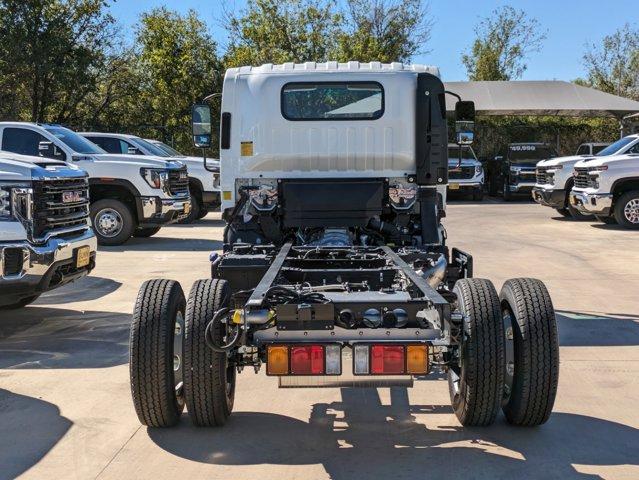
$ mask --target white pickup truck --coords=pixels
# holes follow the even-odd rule
[[[88,274],[95,266],[95,260],[97,243],[89,223],[89,185],[86,172],[58,161],[12,154],[0,154],[0,308],[20,308],[36,300],[42,293],[61,286]]]
[[[113,154],[127,154],[162,157],[177,160],[187,165],[189,177],[189,189],[191,194],[192,204],[191,214],[185,219],[186,223],[202,218],[210,211],[219,208],[220,202],[219,173],[219,160],[207,159],[206,164],[212,171],[206,169],[203,157],[190,157],[183,155],[170,147],[156,140],[148,140],[134,135],[110,133],[83,132],[79,134],[99,146],[107,152]]]
[[[132,236],[145,237],[153,235],[164,225],[183,219],[190,213],[191,203],[188,187],[187,167],[180,162],[158,157],[142,157],[134,155],[109,155],[101,148],[69,129],[56,125],[21,122],[0,122],[0,150],[8,152],[60,160],[81,168],[89,174],[92,226],[101,245],[121,245]]]
[[[468,193],[472,195],[473,200],[478,201],[483,200],[484,172],[482,164],[477,158],[474,151],[470,145],[464,146],[448,143],[448,177],[449,179],[448,188],[450,192],[459,191],[462,193]],[[461,150],[461,159],[460,156],[460,148]]]
[[[595,155],[578,153],[586,150],[580,146],[575,156],[560,157],[543,160],[537,163],[536,172],[536,183],[532,193],[533,199],[541,205],[553,208],[564,216],[580,220],[592,219],[592,213],[578,209],[569,202],[569,195],[574,184],[573,169],[577,162],[586,162],[607,156],[618,155],[635,151],[639,151],[639,135],[629,135],[598,151]],[[600,144],[585,144],[591,152],[593,147]]]
[[[570,203],[581,212],[588,214],[593,214],[600,220],[606,223],[616,223],[623,227],[630,229],[639,229],[639,135],[634,135],[633,146],[623,154],[610,156],[603,156],[577,162],[574,167],[574,185],[570,194]]]

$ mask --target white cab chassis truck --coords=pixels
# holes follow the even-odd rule
[[[89,184],[86,172],[61,162],[34,157],[0,153],[0,308],[20,308],[33,302],[43,293],[66,284],[86,275],[94,268],[97,242],[89,224]]]
[[[632,148],[626,149],[626,153],[618,155],[596,157],[591,160],[577,162],[574,167],[574,185],[570,194],[570,203],[582,213],[594,215],[600,220],[606,223],[616,223],[621,226],[630,229],[639,229],[639,135],[633,135],[624,139],[633,138]]]
[[[192,207],[188,216],[183,222],[189,223],[205,216],[209,211],[219,208],[220,203],[219,174],[219,160],[208,159],[205,166],[203,157],[187,157],[159,141],[144,139],[137,136],[125,134],[90,132],[84,132],[80,134],[99,146],[108,153],[117,154],[125,154],[151,156],[169,158],[183,163],[187,166],[189,179],[189,189],[191,196]]]
[[[162,428],[176,424],[185,405],[195,426],[224,425],[233,408],[237,372],[247,367],[258,371],[265,364],[266,375],[276,377],[281,387],[312,386],[412,386],[413,378],[441,370],[447,374],[452,406],[462,425],[491,425],[501,408],[511,424],[536,426],[549,419],[557,387],[559,359],[554,309],[546,288],[540,280],[521,278],[506,281],[499,295],[490,280],[472,278],[472,256],[447,245],[443,225],[448,166],[445,91],[436,68],[403,64],[311,62],[228,69],[223,86],[220,138],[223,216],[227,223],[223,255],[211,255],[212,278],[195,282],[186,299],[177,281],[151,279],[142,286],[136,302],[131,330],[130,370],[133,401],[141,423]],[[460,101],[456,105],[457,142],[468,145],[473,138],[474,104]],[[211,136],[210,108],[194,106],[193,133],[196,146],[208,146]]]
[[[132,236],[149,237],[158,232],[163,225],[178,221],[188,216],[191,207],[186,166],[180,162],[158,157],[143,157],[135,155],[118,155],[108,154],[102,149],[70,129],[57,125],[16,122],[0,122],[0,150],[60,160],[81,168],[89,174],[91,209],[91,222],[99,243],[103,245],[122,245]]]
[[[577,155],[547,159],[539,162],[536,167],[536,183],[532,192],[533,199],[541,205],[553,208],[558,211],[561,215],[578,220],[586,220],[594,218],[592,213],[584,213],[570,203],[569,195],[574,185],[573,169],[577,162],[586,162],[603,157],[622,154],[635,151],[639,153],[639,135],[630,135],[602,148],[595,153],[579,154],[580,152],[597,150],[598,147],[607,144],[583,144],[578,148]]]

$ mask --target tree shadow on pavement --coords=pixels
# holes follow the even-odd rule
[[[67,432],[73,423],[60,414],[59,408],[49,402],[0,389],[0,454],[0,479],[13,479],[25,472],[39,462],[58,442]]]
[[[630,346],[639,345],[639,315],[592,314],[566,311],[556,311],[558,330],[560,346]]]
[[[216,240],[212,240],[192,238],[153,237],[152,237],[150,238],[131,238],[124,244],[120,246],[99,246],[99,251],[112,252],[137,251],[145,252],[146,251],[151,252],[155,251],[170,252],[193,251],[202,251],[209,252],[219,250],[223,248],[223,242]]]
[[[81,311],[39,307],[30,307],[24,309],[4,312],[0,327],[0,368],[29,369],[54,368],[102,368],[125,364],[128,360],[129,329],[131,321],[131,314],[93,311]]]
[[[116,291],[122,284],[119,282],[111,279],[94,276],[85,276],[71,283],[43,294],[33,305],[55,305],[76,302],[89,301],[96,300]]]
[[[149,436],[160,447],[173,454],[193,461],[223,465],[257,465],[261,464],[294,465],[322,464],[332,479],[463,478],[600,478],[578,472],[573,465],[639,465],[639,430],[625,425],[592,417],[557,412],[552,415],[548,423],[538,428],[519,428],[508,425],[501,416],[495,425],[485,428],[461,428],[448,405],[410,405],[406,388],[393,387],[391,391],[391,405],[383,405],[376,389],[341,389],[342,402],[314,405],[308,422],[276,414],[240,412],[233,415],[223,429],[202,429],[189,426],[187,417],[176,429],[148,429]],[[417,415],[445,415],[444,424],[438,419],[438,426],[430,427],[417,422]]]

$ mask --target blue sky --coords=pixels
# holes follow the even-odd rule
[[[554,0],[518,1],[502,2],[490,0],[430,0],[430,9],[434,23],[429,54],[416,56],[412,62],[439,65],[444,80],[463,80],[467,75],[461,61],[461,53],[468,49],[473,39],[473,28],[480,18],[489,15],[494,8],[506,4],[523,9],[530,15],[536,18],[547,31],[547,38],[541,52],[533,54],[528,60],[528,68],[522,79],[534,80],[549,79],[570,80],[583,75],[582,58],[587,43],[597,42],[627,22],[639,27],[639,13],[636,0]],[[162,5],[184,13],[190,8],[195,9],[208,24],[215,38],[223,45],[226,37],[217,20],[221,15],[221,2],[214,0],[116,0],[112,7],[112,13],[124,27],[134,25],[140,12]],[[239,10],[245,4],[245,0],[228,0],[228,4]]]

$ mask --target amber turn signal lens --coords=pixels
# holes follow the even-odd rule
[[[288,351],[288,347],[284,346],[269,346],[267,352],[267,374],[272,375],[284,375],[288,374],[289,370]]]
[[[416,374],[426,374],[428,371],[428,351],[426,345],[409,345],[406,349],[406,357],[407,373]]]

